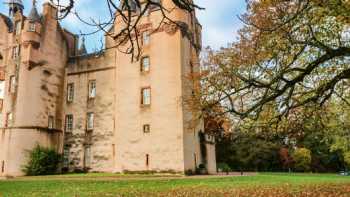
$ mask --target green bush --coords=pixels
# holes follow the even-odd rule
[[[299,172],[306,172],[310,171],[311,161],[312,163],[311,151],[305,148],[299,148],[295,150],[293,154],[294,166],[295,170]]]
[[[230,167],[227,163],[219,163],[217,166],[218,170],[224,172],[228,173],[228,172],[232,171]]]
[[[348,168],[350,168],[350,152],[346,152],[345,154],[344,152],[344,160]]]
[[[23,171],[27,176],[48,175],[56,174],[58,171],[59,165],[61,161],[61,155],[59,154],[54,150],[49,148],[45,148],[38,145],[32,150],[28,152],[29,154],[29,159],[27,165],[24,166]]]

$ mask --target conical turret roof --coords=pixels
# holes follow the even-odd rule
[[[83,55],[87,54],[87,52],[85,44],[85,39],[83,36],[82,41],[80,48],[79,47],[78,53],[79,55]]]
[[[33,1],[33,5],[31,10],[27,18],[29,20],[32,22],[41,22],[41,18],[37,10],[36,5],[36,1]]]

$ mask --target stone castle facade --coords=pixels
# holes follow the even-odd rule
[[[43,4],[43,13],[39,14],[34,4],[27,18],[23,13],[23,3],[19,0],[9,0],[9,15],[0,14],[0,85],[1,109],[0,150],[0,176],[23,176],[21,169],[27,160],[27,151],[38,145],[53,148],[64,155],[63,167],[70,171],[81,169],[99,172],[152,171],[171,171],[183,173],[187,170],[194,170],[202,163],[206,165],[210,173],[216,173],[215,148],[212,138],[206,136],[201,138],[201,132],[205,130],[203,120],[193,126],[189,126],[194,116],[184,103],[184,99],[192,94],[193,88],[188,84],[193,84],[187,76],[199,68],[198,57],[200,52],[178,28],[173,26],[164,26],[155,31],[162,18],[161,12],[155,9],[150,11],[148,15],[143,17],[140,23],[140,33],[142,41],[142,58],[138,61],[131,61],[130,55],[125,54],[114,48],[91,54],[86,53],[85,44],[78,44],[78,36],[61,27],[55,16],[57,9],[49,3]],[[175,10],[168,15],[172,19],[184,23],[199,47],[201,38],[201,27],[193,13],[188,13],[182,10]],[[106,35],[105,40],[106,49],[114,45],[115,41]],[[122,25],[117,15],[116,24],[112,27],[111,32],[117,32]],[[163,7],[174,7],[171,0],[162,0]]]

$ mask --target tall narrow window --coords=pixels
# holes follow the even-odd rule
[[[71,83],[67,84],[67,102],[73,102],[74,98],[74,83]]]
[[[21,32],[21,21],[16,21],[15,24],[15,31],[16,35],[19,35]]]
[[[4,173],[5,169],[5,161],[4,160],[0,163],[2,163],[1,166],[1,172]]]
[[[30,22],[29,24],[29,28],[28,31],[31,32],[35,32],[36,31],[36,27],[35,23]]]
[[[6,114],[6,118],[5,127],[11,127],[13,122],[13,114],[10,112]]]
[[[68,132],[72,132],[73,130],[73,116],[72,114],[68,114],[67,116],[66,114],[65,123],[65,131]]]
[[[148,168],[150,161],[149,162],[150,157],[149,159],[149,154],[146,154],[146,165]]]
[[[150,36],[149,31],[144,31],[142,34],[142,41],[143,45],[148,45],[150,42]]]
[[[91,166],[91,148],[90,146],[86,146],[84,152],[84,167],[87,168]]]
[[[88,86],[89,92],[89,98],[91,99],[96,97],[96,80],[90,80],[89,83],[89,88]]]
[[[70,149],[69,146],[65,146],[64,148],[63,157],[63,166],[66,168],[70,167],[69,166]]]
[[[12,48],[12,59],[15,59],[19,57],[20,49],[20,47],[18,46],[16,46]]]
[[[93,130],[94,128],[94,113],[88,113],[87,116],[87,130]]]
[[[48,129],[54,129],[55,125],[54,127],[54,116],[48,116]]]
[[[10,75],[9,88],[10,89],[8,89],[10,93],[15,93],[16,91],[16,78],[13,74],[11,77]]]
[[[141,104],[144,105],[150,105],[151,103],[151,88],[143,88],[141,92],[142,96]]]
[[[5,81],[0,81],[0,99],[4,99],[5,93]]]
[[[142,72],[146,72],[150,71],[150,58],[148,57],[143,57],[141,63],[141,70]]]

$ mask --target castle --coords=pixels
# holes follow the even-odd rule
[[[27,151],[38,145],[53,148],[64,156],[63,168],[70,171],[85,169],[95,172],[157,171],[162,172],[169,171],[184,173],[188,170],[194,171],[200,164],[206,164],[209,173],[216,173],[215,147],[214,139],[207,135],[201,136],[204,130],[204,122],[200,121],[193,126],[194,113],[184,104],[184,99],[194,92],[188,75],[199,69],[199,48],[194,46],[178,27],[164,25],[155,31],[163,17],[159,9],[150,9],[148,14],[143,16],[139,24],[140,38],[143,42],[142,57],[137,61],[131,61],[130,55],[113,48],[96,53],[87,54],[84,42],[79,44],[79,37],[60,26],[60,23],[56,20],[57,8],[49,3],[44,3],[42,15],[38,12],[34,3],[28,16],[23,15],[24,6],[21,0],[11,0],[7,2],[9,9],[8,15],[0,14],[0,93],[1,101],[0,160],[0,176],[23,176],[22,167],[26,164],[28,157]],[[195,39],[199,47],[201,38],[201,27],[196,18],[195,13],[190,13],[180,9],[176,9],[168,14],[172,20],[181,21]],[[117,32],[124,22],[116,15],[116,21],[110,32]],[[109,36],[105,36],[105,47],[109,48],[117,42]],[[162,5],[167,8],[174,7],[172,0],[163,0]]]

